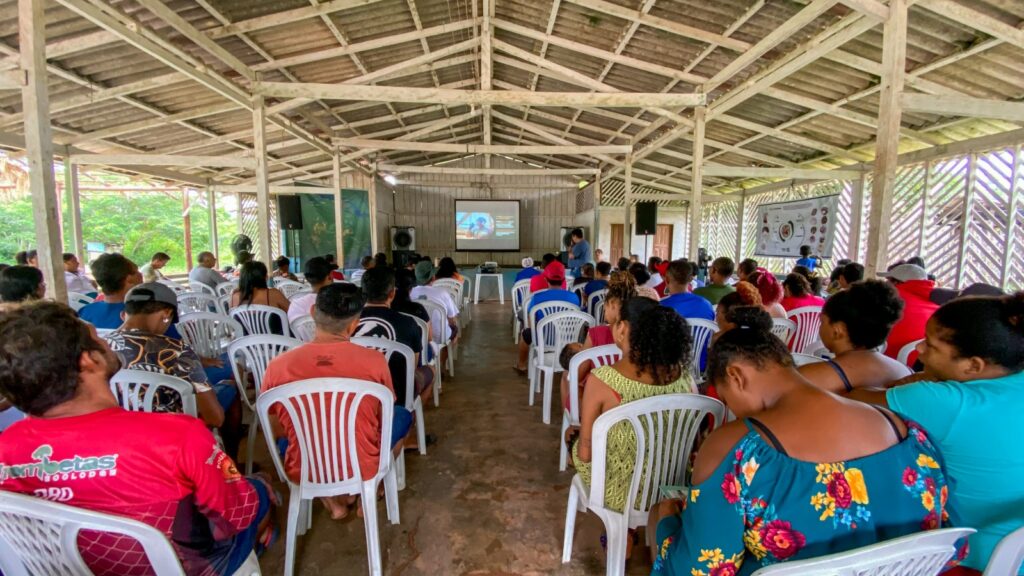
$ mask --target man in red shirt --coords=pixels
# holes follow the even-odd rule
[[[395,396],[387,360],[380,352],[359,346],[349,341],[357,328],[365,302],[360,289],[353,284],[336,283],[324,287],[318,292],[313,314],[316,326],[316,334],[313,341],[276,357],[269,365],[263,380],[262,391],[301,380],[328,377],[351,378],[373,382],[385,387]],[[365,399],[357,410],[356,430],[359,471],[363,478],[371,478],[377,473],[382,453],[380,445],[381,423],[380,402],[374,399]],[[272,412],[275,437],[287,440],[287,446],[279,445],[278,449],[284,451],[286,473],[293,482],[299,482],[301,471],[301,456],[295,431],[287,414],[281,405],[275,405]],[[412,419],[410,412],[396,403],[394,410],[391,447],[401,450],[401,441],[408,435]],[[344,518],[355,501],[355,497],[330,497],[322,500],[334,519]]]
[[[128,412],[120,408],[109,386],[109,378],[121,367],[118,358],[89,324],[79,320],[69,307],[49,301],[0,309],[0,393],[30,416],[8,428],[0,437],[0,490],[29,494],[81,508],[128,517],[152,525],[166,535],[174,545],[186,573],[215,576],[233,574],[253,550],[260,522],[271,517],[269,491],[263,482],[243,479],[232,461],[220,449],[202,421],[187,415]],[[77,541],[85,562],[95,574],[151,574],[144,552],[134,540],[96,532],[82,532]]]
[[[925,329],[927,322],[939,306],[930,300],[931,293],[935,286],[935,282],[929,279],[926,269],[912,264],[901,264],[888,271],[885,275],[895,286],[905,305],[902,317],[894,326],[888,337],[885,354],[895,359],[903,347],[911,342],[925,338]],[[916,353],[911,355],[911,364],[916,358]]]

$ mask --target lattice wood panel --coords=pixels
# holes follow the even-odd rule
[[[922,253],[922,240],[921,233],[926,203],[925,187],[927,166],[922,164],[898,168],[894,185],[893,202],[888,250],[888,261],[895,262]]]
[[[966,286],[976,282],[999,284],[991,280],[1003,277],[1003,258],[1010,227],[1010,217],[1014,155],[1013,149],[1002,149],[978,156],[975,165],[973,184],[970,225],[962,274],[962,285]]]
[[[706,248],[712,257],[728,256],[735,259],[736,237],[739,232],[739,201],[706,203],[702,206],[701,231],[701,246]]]
[[[961,243],[961,232],[969,172],[969,159],[966,155],[935,162],[931,168],[929,181],[927,223],[924,233],[924,242],[919,254],[925,259],[929,272],[934,275],[937,281],[944,286],[956,286],[959,264],[959,258]],[[914,254],[904,254],[899,258],[906,258]]]
[[[1002,287],[1006,290],[1019,290],[1024,289],[1024,158],[1022,158],[1022,147],[1018,146],[1015,151],[1015,183],[1011,199],[1010,210],[1011,217],[1009,220],[1011,227],[1007,241],[1004,245],[1004,267],[1005,273],[1002,279]]]
[[[258,228],[258,207],[255,194],[240,194],[240,209],[242,223],[242,233],[248,236],[253,242],[253,254],[257,259],[260,252],[260,244]],[[280,246],[280,237],[277,212],[277,201],[272,197],[269,207],[271,245],[271,253],[274,258],[282,254]],[[225,259],[225,264],[235,265],[234,264],[232,255]],[[271,268],[271,263],[267,262],[268,267]]]

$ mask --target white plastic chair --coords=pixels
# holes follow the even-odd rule
[[[984,576],[1002,576],[1018,574],[1024,560],[1024,528],[1019,528],[1002,539],[994,550],[985,569]]]
[[[228,359],[243,404],[255,417],[256,411],[255,404],[260,394],[267,368],[272,360],[281,354],[302,345],[300,340],[274,335],[255,335],[241,338],[232,342],[228,348]],[[256,436],[260,421],[254,417],[249,427],[245,470],[247,475],[252,474]],[[253,374],[253,391],[251,395],[246,374]]]
[[[273,287],[280,291],[285,297],[290,299],[292,295],[306,288],[304,285],[298,282],[283,278],[277,278],[273,280]]]
[[[512,288],[511,297],[513,312],[513,330],[514,344],[518,344],[523,325],[522,320],[522,310],[524,302],[529,293],[530,279],[516,281]]]
[[[595,312],[597,305],[598,307],[599,302],[603,313],[603,303],[607,295],[607,289],[595,290],[586,300],[587,306],[586,310],[600,322],[603,322],[603,318],[599,318]]]
[[[594,302],[590,312],[598,321],[602,325],[606,323],[605,310],[605,298],[603,298]]]
[[[303,288],[295,292],[288,296],[289,301],[292,302],[299,298],[313,293],[313,290],[307,286],[303,286]]]
[[[274,334],[272,327],[272,319],[277,317],[283,336],[290,336],[290,328],[286,312],[276,307],[256,304],[247,304],[230,309],[229,315],[243,326],[247,335],[268,334]]]
[[[869,574],[873,576],[933,576],[939,574],[955,552],[956,542],[976,531],[970,528],[946,528],[921,532],[840,553],[804,560],[784,562],[759,569],[752,576],[853,576]],[[1011,573],[1001,573],[1006,576]]]
[[[232,295],[230,294],[226,294],[217,297],[217,313],[226,316],[228,316],[230,312]]]
[[[177,325],[178,330],[184,341],[202,358],[218,358],[227,348],[230,343],[244,335],[244,330],[241,324],[228,316],[217,314],[201,312],[181,316]]]
[[[433,387],[433,398],[435,407],[439,407],[439,399],[441,388],[439,358],[435,355],[433,360],[428,360],[428,350],[431,346],[430,339],[430,331],[429,324],[421,318],[410,314],[401,313],[415,321],[421,332],[422,346],[423,351],[420,355],[420,366],[433,366],[437,377]]]
[[[901,363],[912,368],[914,363],[910,362],[911,355],[915,352],[917,347],[925,339],[919,339],[904,345],[899,351],[897,355],[897,360]],[[917,358],[915,356],[915,363]]]
[[[691,369],[694,379],[694,385],[704,380],[700,364],[701,358],[708,349],[710,345],[712,335],[719,331],[718,325],[713,321],[703,319],[688,318],[684,319],[690,328],[691,336]]]
[[[577,473],[572,480],[568,500],[562,558],[563,564],[570,561],[577,513],[591,510],[603,521],[607,535],[607,576],[622,576],[625,571],[625,555],[628,530],[646,524],[650,508],[660,499],[660,487],[668,485],[686,485],[686,472],[696,438],[707,415],[712,414],[716,428],[724,421],[725,406],[717,400],[699,394],[666,394],[627,403],[602,414],[594,423],[592,436],[591,485],[587,486]],[[614,425],[625,423],[633,428],[637,441],[636,459],[623,513],[604,507],[608,436]]]
[[[464,328],[469,322],[469,318],[467,314],[466,305],[463,295],[464,284],[452,278],[435,279],[431,286],[446,290],[449,294],[454,302],[459,312],[458,319],[460,328]],[[449,355],[458,358],[458,341],[449,345]]]
[[[235,282],[227,281],[218,284],[214,290],[217,296],[229,296],[237,289],[237,285]]]
[[[207,294],[216,298],[219,294],[216,288],[210,286],[202,282],[196,282],[194,283],[190,283],[189,287],[189,291],[193,291]],[[235,289],[234,285],[232,289]]]
[[[796,324],[796,331],[788,344],[791,352],[800,353],[806,353],[810,350],[810,346],[818,340],[821,322],[820,317],[822,308],[818,306],[807,306],[790,310],[786,317]]]
[[[168,287],[176,293],[179,293],[189,291],[188,287],[172,280],[166,278],[162,278],[156,281]]]
[[[472,320],[472,309],[469,305],[473,302],[470,296],[473,294],[472,286],[472,282],[469,276],[464,276],[461,285],[461,293],[463,300],[462,308],[465,314],[465,320],[468,325]]]
[[[791,353],[795,366],[798,367],[809,364],[824,362],[825,361],[822,357],[808,354],[798,353]]]
[[[88,296],[77,292],[68,292],[68,304],[76,312],[87,305],[94,302],[94,298]]]
[[[367,540],[368,562],[371,576],[381,576],[382,568],[376,499],[378,485],[383,481],[388,518],[395,524],[399,524],[398,490],[396,473],[390,451],[394,402],[391,391],[376,383],[346,378],[317,378],[303,380],[277,387],[262,394],[257,400],[256,407],[268,446],[275,446],[270,420],[270,410],[278,405],[287,415],[294,429],[301,462],[300,477],[297,483],[287,476],[278,450],[269,451],[280,476],[287,479],[290,492],[285,538],[286,546],[284,569],[285,576],[293,576],[296,551],[296,538],[310,527],[312,500],[319,497],[346,495],[360,495]],[[356,425],[358,407],[363,401],[380,402],[380,458],[377,470],[362,471],[359,464]],[[300,516],[304,516],[303,528],[300,528]]]
[[[527,308],[524,309],[525,319],[525,325],[530,328],[532,339],[529,349],[527,368],[530,385],[529,405],[533,405],[534,395],[539,388],[536,381],[538,374],[536,369],[537,359],[537,346],[538,342],[537,331],[538,316],[542,317],[546,315],[560,312],[579,311],[578,307],[566,301],[556,301],[546,302],[533,306],[531,303],[536,293],[529,295],[526,302]],[[555,345],[553,332],[548,335],[552,337],[546,344],[549,349]],[[558,351],[548,350],[548,353],[557,356]],[[557,359],[544,362],[551,365]]]
[[[311,342],[315,336],[315,321],[311,315],[303,315],[291,322],[291,330],[294,337],[303,342]]]
[[[797,327],[795,322],[786,318],[772,318],[773,326],[770,332],[788,345],[792,336],[796,331]]]
[[[433,348],[437,369],[437,383],[439,387],[441,383],[441,351],[448,347],[450,343],[450,339],[447,335],[448,318],[445,307],[424,297],[416,301],[421,304],[426,310],[431,319],[431,323],[433,327],[431,331],[432,339],[431,345]],[[448,354],[446,364],[449,376],[454,377],[454,359],[452,354]],[[442,330],[437,330],[439,326]]]
[[[412,349],[401,343],[377,337],[355,337],[350,340],[354,344],[381,352],[389,362],[394,354],[398,354],[404,357],[406,377],[405,389],[406,393],[405,408],[414,414],[417,428],[418,451],[422,455],[426,455],[426,443],[424,417],[424,409],[421,398],[415,391],[415,354]],[[393,382],[393,386],[400,384]]]
[[[529,405],[533,405],[536,392],[539,388],[537,378],[543,376],[542,420],[546,425],[551,423],[551,406],[554,375],[562,370],[558,362],[559,355],[564,347],[573,342],[579,342],[583,327],[593,328],[596,324],[596,320],[588,314],[577,309],[564,311],[549,312],[537,323],[533,335],[535,353],[532,373],[536,376],[530,379],[530,392]],[[538,305],[538,309],[544,308],[548,303]]]
[[[153,412],[157,392],[161,388],[167,388],[180,395],[183,413],[194,417],[198,416],[194,385],[180,378],[161,373],[144,370],[120,369],[110,380],[109,384],[111,390],[121,407],[128,411]]]
[[[571,426],[580,426],[579,370],[583,363],[589,361],[593,364],[593,368],[614,364],[621,358],[622,352],[616,345],[610,344],[584,350],[574,355],[570,361],[568,370],[569,386],[569,406],[563,410],[563,417],[561,431],[559,438],[560,453],[559,458],[559,471],[567,470],[568,454],[568,447],[564,440],[566,432]]]
[[[216,297],[204,292],[182,292],[177,294],[178,311],[180,315],[200,312],[219,312],[220,307]]]

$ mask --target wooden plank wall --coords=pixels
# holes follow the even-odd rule
[[[570,177],[530,176],[476,176],[417,174],[398,175],[401,182],[392,189],[381,181],[378,185],[378,227],[383,235],[379,237],[382,249],[390,250],[390,225],[416,227],[417,252],[434,257],[451,256],[461,266],[473,266],[486,261],[495,261],[504,266],[519,266],[523,257],[530,256],[537,260],[546,252],[558,252],[561,226],[574,226],[576,196],[578,181]],[[521,200],[520,250],[516,252],[456,252],[454,232],[455,199]],[[483,156],[478,156],[444,165],[450,167],[483,167]],[[492,157],[492,168],[524,168],[529,166],[499,157]]]

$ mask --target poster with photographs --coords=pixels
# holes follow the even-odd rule
[[[838,217],[839,194],[808,199],[760,205],[757,210],[758,229],[755,256],[799,258],[801,245],[810,245],[812,254],[822,258],[831,258]]]

